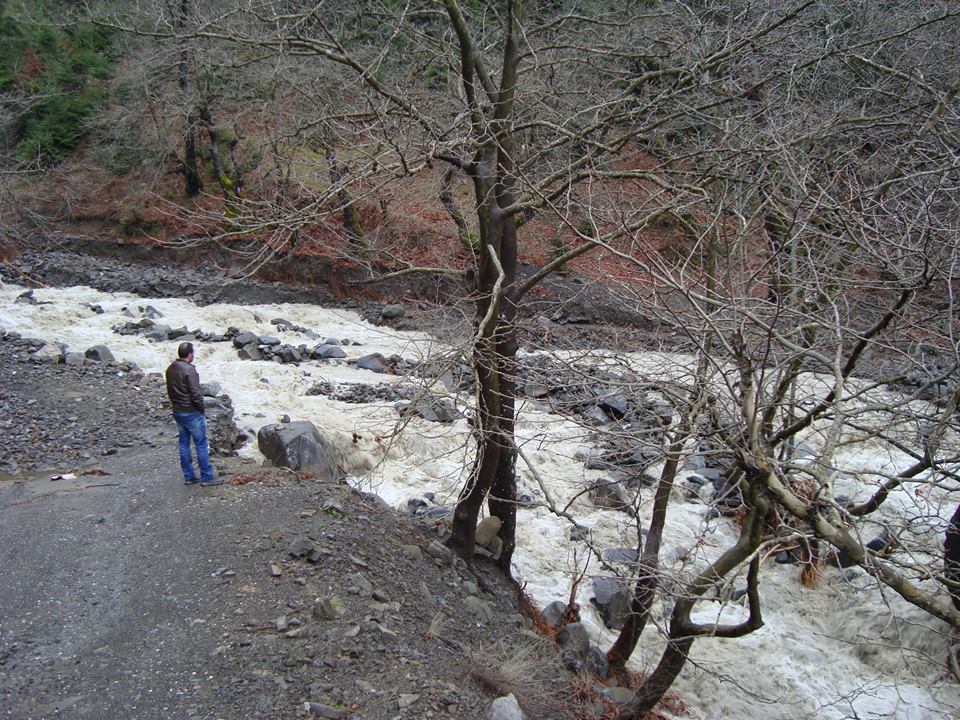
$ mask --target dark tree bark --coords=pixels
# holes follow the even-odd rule
[[[509,2],[505,19],[505,38],[499,88],[495,88],[478,56],[465,21],[456,2],[449,0],[445,3],[460,45],[463,87],[471,112],[471,122],[478,149],[468,173],[473,181],[479,229],[477,328],[474,358],[480,385],[476,430],[478,451],[468,484],[462,492],[455,511],[450,542],[464,558],[473,557],[476,522],[484,498],[489,494],[489,510],[503,522],[499,534],[502,544],[500,565],[508,574],[515,545],[516,513],[516,451],[514,443],[514,407],[517,341],[516,326],[517,223],[515,214],[502,212],[514,203],[514,101],[520,57],[519,46],[522,3],[517,0]],[[481,89],[493,103],[492,116],[477,96]]]
[[[192,109],[187,115],[187,123],[184,132],[184,156],[180,161],[180,168],[185,180],[185,192],[188,198],[196,197],[202,190],[203,186],[198,167],[195,133],[198,125],[198,118]],[[189,103],[190,53],[186,39],[181,37],[178,62],[178,84],[182,101]],[[185,32],[188,22],[190,0],[181,0],[178,9],[178,32]]]
[[[343,225],[351,245],[361,245],[363,234],[358,211],[351,195],[344,182],[348,169],[337,161],[336,149],[328,147],[326,151],[326,157],[328,164],[331,184],[337,188],[337,197],[342,209]]]
[[[230,144],[230,155],[233,166],[232,171],[228,170],[224,163],[220,153],[220,137],[208,107],[204,105],[199,108],[199,116],[207,132],[210,144],[211,158],[217,178],[225,200],[225,213],[228,218],[236,217],[237,211],[236,202],[241,198],[240,191],[242,184],[242,175],[237,164],[236,151],[237,140],[235,138]]]
[[[952,599],[955,608],[960,612],[960,506],[959,504],[949,523],[945,534],[944,551],[944,575],[948,585],[947,589]]]
[[[624,673],[626,663],[632,654],[649,618],[659,583],[659,555],[666,519],[666,513],[683,446],[682,439],[671,446],[666,463],[660,477],[655,494],[650,526],[648,530],[647,539],[640,553],[638,563],[638,574],[631,600],[630,613],[619,635],[607,654],[609,669],[612,674],[617,675]]]
[[[625,720],[640,720],[653,710],[673,684],[686,664],[692,644],[697,637],[706,636],[725,638],[741,637],[762,627],[763,623],[759,597],[759,557],[755,555],[750,562],[747,579],[747,593],[750,615],[744,622],[733,625],[706,624],[700,625],[692,622],[690,618],[693,607],[703,594],[749,558],[760,547],[766,517],[770,507],[770,501],[763,487],[764,469],[752,465],[746,468],[744,479],[748,487],[748,512],[736,544],[721,555],[716,561],[689,584],[675,602],[669,625],[668,643],[654,672],[646,678],[636,693],[633,700],[622,709],[621,716]]]
[[[438,197],[457,227],[457,237],[462,241],[468,232],[468,228],[466,220],[463,213],[457,205],[452,193],[452,185],[454,176],[457,168],[451,167],[444,172],[440,192]]]

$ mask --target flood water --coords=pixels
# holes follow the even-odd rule
[[[315,345],[318,341],[269,323],[279,317],[323,336],[350,340],[345,360],[303,362],[298,366],[240,360],[231,343],[197,343],[196,364],[203,382],[217,381],[233,400],[238,426],[250,433],[287,415],[296,420],[310,420],[341,449],[352,484],[378,493],[393,507],[432,492],[438,505],[453,504],[470,464],[471,436],[466,418],[447,425],[414,419],[402,424],[393,403],[350,404],[306,392],[317,383],[402,383],[406,380],[358,369],[347,360],[375,352],[418,360],[451,356],[455,349],[424,332],[399,332],[366,323],[353,312],[302,304],[197,306],[185,299],[149,299],[80,287],[34,290],[38,305],[13,302],[25,288],[7,284],[0,289],[0,327],[49,342],[66,342],[74,352],[105,343],[119,360],[134,362],[147,372],[161,372],[175,356],[177,342],[152,342],[137,335],[116,335],[111,326],[141,317],[138,308],[149,304],[162,313],[161,323],[223,334],[230,325],[294,345]],[[960,716],[960,689],[943,679],[944,627],[887,592],[883,601],[873,581],[859,571],[828,568],[818,589],[803,589],[797,582],[798,566],[763,563],[761,590],[765,628],[739,640],[702,639],[695,643],[691,662],[675,689],[689,705],[688,718],[864,718],[943,719]],[[573,578],[586,574],[577,596],[593,639],[605,650],[614,638],[591,607],[589,576],[604,571],[581,544],[568,540],[570,524],[542,506],[519,509],[515,573],[541,605],[568,597]],[[520,402],[516,435],[525,459],[517,463],[522,492],[541,493],[540,483],[561,507],[605,473],[586,469],[581,458],[594,452],[589,430],[535,402]],[[727,519],[708,519],[706,505],[687,502],[680,495],[670,508],[663,555],[665,571],[680,577],[701,569],[736,540],[736,530]],[[584,495],[571,503],[570,511],[591,533],[598,550],[635,545],[634,522],[623,513],[595,508]],[[636,670],[651,669],[663,647],[664,607],[658,607],[631,664]],[[897,495],[888,512],[943,517],[945,499],[935,491],[923,498]],[[908,464],[909,458],[876,453],[870,446],[844,449],[846,463],[863,469],[888,469]],[[742,604],[716,601],[698,603],[694,621],[736,621],[744,612]],[[650,376],[666,374],[690,359],[652,354],[632,358]],[[260,459],[253,440],[240,454]],[[469,410],[470,398],[457,397],[459,407]],[[909,622],[891,624],[891,611]],[[645,496],[640,519],[649,511],[649,498]]]

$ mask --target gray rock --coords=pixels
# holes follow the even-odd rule
[[[155,342],[166,342],[169,338],[170,328],[166,325],[157,325],[152,327],[144,333],[144,337]]]
[[[270,347],[277,346],[281,345],[281,341],[279,338],[272,336],[268,336],[259,336],[258,340],[259,344]]]
[[[349,576],[350,581],[357,591],[356,593],[362,597],[371,597],[374,591],[374,588],[371,582],[361,573],[355,573]]]
[[[358,368],[369,370],[376,373],[383,373],[389,368],[389,364],[385,357],[380,353],[373,353],[361,357],[357,359],[356,364]]]
[[[461,413],[455,409],[447,399],[440,400],[428,400],[416,403],[402,404],[396,406],[402,417],[413,415],[430,422],[450,423],[461,417]]]
[[[405,308],[401,305],[397,304],[386,305],[381,311],[380,317],[387,320],[396,319],[400,319],[406,316]]]
[[[583,411],[583,416],[592,423],[598,425],[604,425],[610,422],[611,418],[600,408],[596,406],[592,406]]]
[[[329,481],[339,479],[337,463],[338,452],[335,447],[319,433],[315,426],[309,421],[296,421],[291,423],[267,425],[261,428],[257,434],[258,447],[261,453],[277,467],[286,467],[296,470],[309,470],[315,472],[321,480]]]
[[[605,549],[601,554],[601,558],[605,561],[613,563],[632,564],[638,562],[638,554],[636,549],[624,547]]]
[[[590,601],[601,613],[605,626],[610,629],[618,629],[622,628],[630,612],[631,593],[624,583],[616,578],[601,576],[593,576],[592,581],[593,596]]]
[[[550,625],[555,626],[562,625],[566,620],[567,606],[565,602],[557,600],[552,602],[545,607],[541,613],[544,620]]]
[[[238,351],[238,357],[242,360],[261,360],[263,356],[255,342],[244,346]]]
[[[281,359],[283,363],[297,363],[301,362],[302,358],[299,351],[295,348],[291,346],[283,346],[279,351]]]
[[[486,601],[472,595],[467,597],[464,601],[465,606],[470,609],[477,618],[482,622],[490,622],[494,616],[494,611],[491,605]]]
[[[597,405],[609,415],[615,418],[622,418],[628,412],[628,402],[626,396],[621,392],[614,390],[610,390],[597,397],[596,401]]]
[[[591,532],[590,528],[577,524],[575,524],[568,530],[568,537],[571,542],[584,542],[590,539]]]
[[[398,706],[400,709],[404,709],[408,708],[417,702],[420,696],[419,694],[407,694],[401,693],[398,698]]]
[[[66,354],[64,358],[64,364],[71,366],[82,366],[84,363],[84,355],[80,353],[71,352]]]
[[[200,388],[204,396],[209,397],[216,397],[220,394],[222,389],[220,384],[215,381],[205,383],[201,383]]]
[[[449,548],[438,540],[432,540],[426,549],[427,554],[442,561],[447,564],[451,564],[453,560],[453,554],[450,548]]]
[[[480,545],[485,547],[490,545],[497,536],[502,525],[502,521],[497,516],[488,516],[478,523],[475,533],[475,544]]]
[[[105,345],[96,345],[86,350],[85,357],[94,361],[107,363],[111,362],[115,362],[115,358],[110,350]]]
[[[311,357],[314,359],[326,359],[345,358],[348,354],[338,345],[340,344],[335,345],[328,343],[317,345],[311,352]]]
[[[275,318],[270,321],[270,324],[282,329],[295,327],[293,323],[283,318]]]
[[[580,623],[567,623],[559,632],[556,639],[559,645],[562,649],[571,650],[580,660],[586,660],[590,647],[590,642],[588,634],[585,627]]]
[[[526,716],[522,711],[517,700],[513,694],[497,698],[491,704],[486,716],[486,720],[526,720]]]
[[[251,344],[254,344],[258,342],[258,336],[251,332],[241,332],[235,336],[232,341],[233,345],[236,349],[240,349]]]
[[[348,717],[349,714],[347,710],[341,710],[326,704],[317,702],[307,702],[305,708],[311,715],[330,720],[341,720]]]
[[[602,680],[607,678],[609,674],[609,664],[606,655],[598,646],[591,644],[585,661],[586,669],[598,678]]]
[[[315,548],[314,544],[306,535],[300,535],[293,540],[288,548],[288,552],[292,557],[299,558],[304,557],[311,553]]]
[[[349,342],[343,343],[338,339],[333,337],[329,337],[324,339],[323,344],[333,346],[339,346],[343,344],[349,345]]]

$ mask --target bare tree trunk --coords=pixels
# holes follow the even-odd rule
[[[343,183],[346,173],[346,167],[339,164],[336,155],[336,150],[332,147],[327,147],[326,156],[328,164],[331,184],[337,188],[337,196],[342,208],[343,225],[351,244],[358,246],[362,244],[363,232],[356,206],[350,193]]]
[[[238,197],[233,182],[224,165],[219,150],[220,138],[208,107],[204,105],[199,108],[199,116],[207,132],[210,145],[211,158],[217,178],[223,192],[225,199],[229,201]]]
[[[198,168],[195,134],[198,120],[192,108],[187,115],[187,123],[184,133],[184,156],[180,163],[185,182],[185,190],[187,197],[192,198],[198,196],[203,187]],[[189,89],[190,63],[189,47],[186,39],[181,37],[178,64],[178,84],[182,102],[191,103]],[[178,10],[178,32],[184,33],[188,22],[190,0],[181,0]]]
[[[671,447],[657,486],[647,538],[638,561],[638,572],[630,607],[630,613],[617,639],[606,655],[611,674],[618,675],[624,672],[626,663],[632,654],[649,618],[659,583],[659,552],[666,520],[666,513],[683,446],[682,436]]]
[[[478,297],[476,305],[476,335],[473,354],[474,365],[478,384],[478,404],[474,431],[477,445],[477,453],[469,480],[461,492],[453,518],[450,542],[465,559],[473,557],[475,532],[479,511],[494,481],[499,465],[503,444],[501,436],[501,377],[496,337],[500,304],[499,288],[502,284],[501,270],[497,266],[504,220],[491,211],[494,202],[492,170],[495,153],[493,142],[489,140],[480,150],[474,164],[473,177],[482,251],[478,257]]]
[[[700,596],[753,555],[761,544],[765,519],[770,507],[770,501],[760,483],[765,473],[761,468],[749,467],[744,476],[749,488],[749,511],[736,544],[725,552],[708,568],[687,585],[675,601],[669,626],[668,643],[654,672],[646,678],[630,703],[621,710],[623,720],[641,720],[657,705],[675,681],[684,667],[695,638],[701,636],[728,638],[741,637],[762,627],[763,623],[758,591],[759,557],[755,555],[750,562],[747,580],[747,591],[750,613],[746,621],[733,625],[708,624],[699,626],[690,620],[692,609]]]
[[[457,168],[449,167],[444,174],[439,195],[439,199],[456,225],[457,229],[457,237],[462,241],[468,232],[468,228],[466,220],[463,213],[457,205],[452,193],[452,182]]]
[[[515,215],[501,211],[514,203],[513,118],[519,56],[521,2],[512,0],[507,7],[505,44],[499,89],[495,93],[488,78],[485,83],[486,92],[495,99],[492,118],[486,123],[476,95],[475,77],[485,75],[456,2],[446,3],[460,43],[464,90],[471,108],[471,124],[479,146],[471,168],[480,232],[477,317],[478,321],[474,357],[478,377],[477,454],[470,481],[461,494],[454,516],[450,543],[465,557],[473,557],[477,517],[484,497],[493,488],[489,503],[490,512],[502,520],[499,536],[502,542],[500,564],[508,573],[515,544],[516,514],[516,452],[514,442],[515,355],[517,350],[515,288],[517,260],[517,228]]]

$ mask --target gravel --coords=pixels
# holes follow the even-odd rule
[[[334,479],[326,482],[232,457],[216,459],[223,486],[209,489],[183,485],[178,472],[175,429],[163,404],[163,382],[127,366],[89,362],[75,367],[35,358],[36,342],[6,335],[0,343],[0,416],[4,432],[3,462],[18,475],[0,475],[0,536],[6,580],[0,587],[0,717],[98,719],[107,717],[166,718],[307,718],[335,714],[364,719],[484,717],[495,696],[513,691],[532,717],[565,718],[573,712],[569,682],[551,645],[533,635],[518,611],[516,586],[482,560],[470,568],[450,555],[435,559],[437,531]],[[519,652],[529,660],[511,677],[498,670]],[[59,480],[25,470],[30,468],[76,469]],[[302,557],[288,550],[297,543],[310,548]]]

